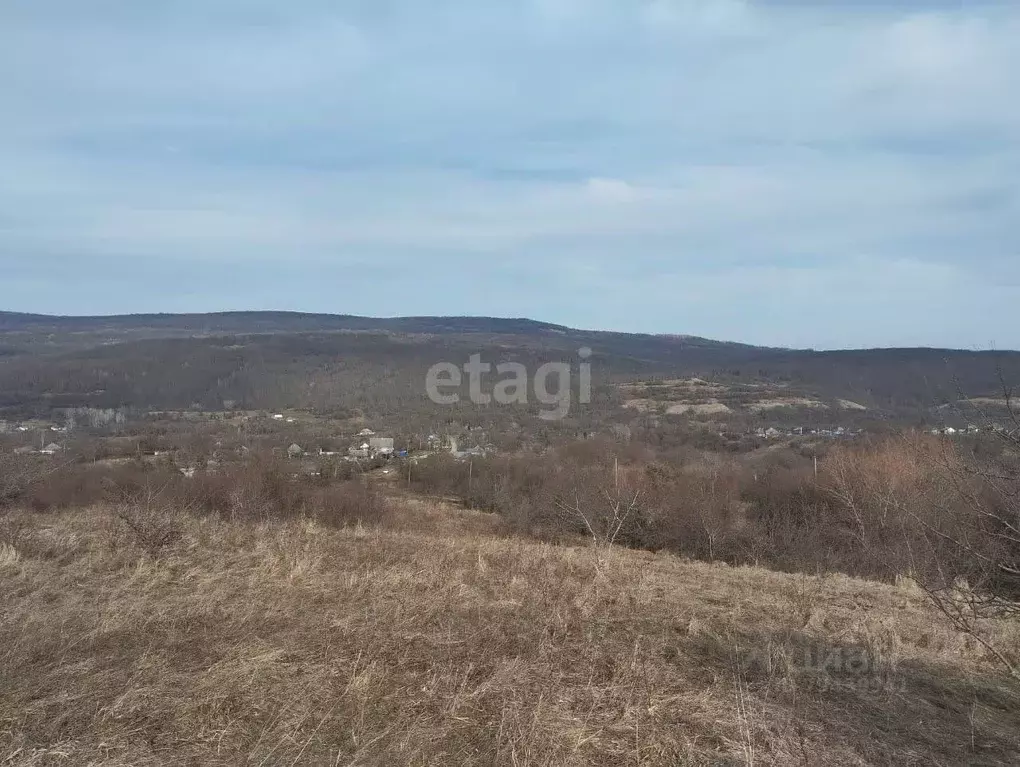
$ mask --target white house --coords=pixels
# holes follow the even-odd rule
[[[394,438],[388,438],[374,437],[369,439],[368,448],[376,455],[392,455],[394,451]]]

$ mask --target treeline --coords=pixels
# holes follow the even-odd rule
[[[417,492],[460,498],[468,505],[500,514],[518,532],[554,539],[564,534],[603,537],[619,522],[615,543],[638,548],[669,551],[689,557],[803,572],[837,572],[886,580],[910,575],[948,586],[961,577],[1001,594],[1020,588],[1020,506],[1017,453],[999,446],[965,454],[958,446],[928,435],[908,435],[832,447],[818,462],[785,449],[754,460],[685,451],[661,461],[644,449],[600,441],[577,444],[546,455],[479,459],[464,463],[441,455],[412,466],[410,481]]]
[[[258,455],[245,462],[225,465],[213,471],[198,471],[187,477],[171,464],[139,461],[110,466],[69,462],[55,466],[30,456],[0,455],[0,508],[18,506],[41,512],[103,504],[116,506],[129,515],[143,514],[154,519],[182,514],[213,514],[232,521],[266,521],[272,519],[305,518],[336,527],[355,523],[374,524],[384,520],[390,508],[380,494],[349,465],[317,475],[297,474],[290,462],[270,455]]]

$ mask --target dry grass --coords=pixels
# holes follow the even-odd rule
[[[828,409],[828,406],[818,400],[804,397],[784,397],[752,402],[747,404],[747,409],[752,412],[759,412],[786,407],[793,407],[823,409]]]
[[[623,383],[616,386],[624,397],[622,407],[645,413],[654,412],[676,415],[690,414],[701,415],[719,415],[742,412],[759,413],[781,408],[803,408],[827,410],[830,406],[812,396],[799,396],[791,394],[788,385],[744,382],[738,383],[712,383],[696,378]],[[864,406],[847,400],[839,400],[840,408],[851,410],[865,410]]]
[[[493,517],[421,503],[408,506],[387,528],[330,529],[308,522],[232,522],[183,516],[149,521],[104,508],[50,515],[13,515],[0,520],[0,762],[7,764],[243,764],[711,765],[1015,764],[1020,762],[1020,689],[984,660],[981,649],[946,631],[917,592],[835,576],[817,578],[682,561],[671,556],[616,550],[599,576],[589,550],[502,537]],[[149,523],[175,531],[171,536],[146,536]]]
[[[700,404],[677,404],[671,405],[666,409],[667,414],[679,414],[692,413],[698,415],[712,415],[724,413],[731,413],[732,409],[728,406],[722,403],[716,402],[708,402]]]
[[[839,407],[845,410],[863,411],[869,409],[865,406],[856,402],[844,399],[839,399],[838,402]]]

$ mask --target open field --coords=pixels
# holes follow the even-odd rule
[[[1,520],[0,759],[6,764],[458,764],[1009,765],[1020,761],[1020,686],[991,665],[980,648],[948,630],[917,591],[838,576],[813,577],[686,561],[664,554],[613,549],[601,566],[589,547],[531,542],[506,534],[498,517],[410,499],[390,499],[390,511],[376,527],[331,528],[301,520],[253,523],[187,516],[168,509],[125,513],[108,506],[46,515],[11,512]],[[997,640],[1016,641],[1015,628],[1000,625]]]

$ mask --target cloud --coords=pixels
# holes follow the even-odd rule
[[[492,5],[455,0],[277,4],[262,0],[187,0],[153,7],[103,0],[83,6],[39,0],[0,5],[0,92],[5,93],[5,120],[0,123],[0,167],[13,182],[0,185],[0,272],[10,309],[58,312],[240,308],[251,305],[375,313],[505,313],[583,325],[810,344],[970,343],[1020,347],[1016,218],[1020,212],[1020,9],[1004,4],[928,2],[810,4],[792,0],[520,0]],[[63,291],[44,275],[56,269],[79,289]],[[791,295],[826,295],[825,300],[762,298]]]
[[[638,190],[626,182],[618,179],[590,178],[586,183],[586,189],[589,195],[594,201],[602,203],[626,203],[636,201],[639,196]]]

